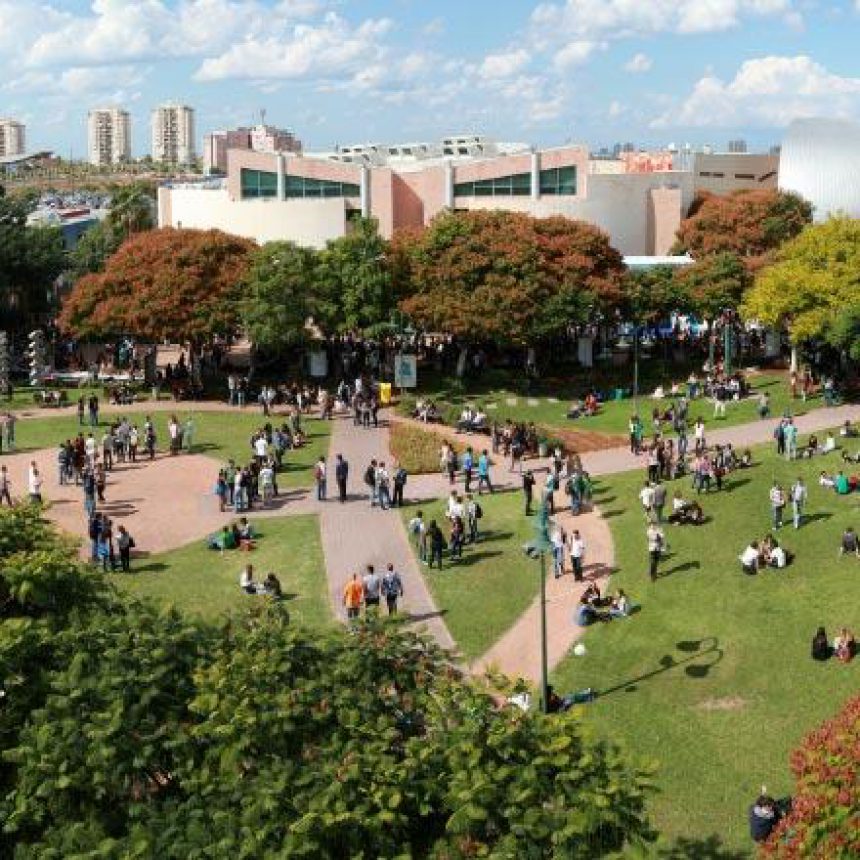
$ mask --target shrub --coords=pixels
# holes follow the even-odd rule
[[[390,448],[393,458],[411,474],[422,474],[438,472],[440,463],[440,450],[445,439],[442,435],[407,424],[395,423],[391,427]],[[464,449],[458,441],[449,438],[448,440],[459,454]]]

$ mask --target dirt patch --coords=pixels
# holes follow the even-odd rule
[[[738,710],[746,706],[747,701],[742,698],[737,696],[725,697],[705,700],[699,703],[697,707],[706,711],[729,711]]]

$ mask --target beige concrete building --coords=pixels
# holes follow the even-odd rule
[[[88,117],[88,161],[95,166],[117,164],[129,161],[131,157],[131,120],[128,112],[115,106],[90,110]]]
[[[26,149],[26,129],[24,124],[14,119],[0,118],[0,157],[11,157],[23,155]]]
[[[158,107],[152,112],[151,121],[152,145],[151,154],[154,161],[173,165],[190,165],[196,160],[195,128],[195,110],[187,105],[168,103]]]
[[[204,136],[203,149],[204,173],[209,174],[225,174],[227,170],[227,152],[231,149],[238,149],[265,152],[289,152],[298,154],[302,153],[302,143],[288,130],[262,124],[251,127],[241,127],[236,129],[215,131]]]
[[[716,194],[724,194],[743,189],[777,189],[780,156],[776,154],[730,152],[728,153],[696,153],[692,155],[692,169],[696,191],[706,191]]]

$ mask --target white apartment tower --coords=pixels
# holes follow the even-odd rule
[[[152,133],[152,157],[154,161],[172,164],[192,164],[196,158],[194,109],[188,106],[169,103],[157,107],[152,113],[151,127]]]
[[[89,162],[94,165],[109,165],[129,161],[131,157],[131,126],[129,112],[118,108],[97,108],[88,113],[88,144]]]
[[[25,151],[26,137],[24,124],[16,120],[0,118],[0,157],[7,157],[23,155]]]

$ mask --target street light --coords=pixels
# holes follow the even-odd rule
[[[546,573],[545,556],[552,548],[548,530],[549,517],[546,501],[544,500],[535,519],[535,536],[533,540],[523,545],[524,552],[531,558],[539,557],[540,563],[541,653],[541,709],[544,714],[549,713],[549,695],[547,643],[546,596]]]

